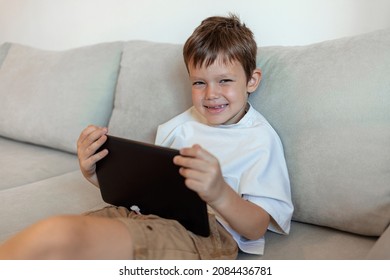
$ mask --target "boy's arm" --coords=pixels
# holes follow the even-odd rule
[[[97,187],[99,187],[98,180],[96,174],[96,162],[105,157],[109,152],[105,149],[96,154],[96,152],[105,142],[107,139],[107,128],[103,128],[91,125],[83,130],[77,142],[77,152],[79,161],[80,169],[83,175],[86,179]]]
[[[181,149],[181,156],[174,157],[174,163],[181,166],[180,171],[181,175],[185,177],[185,182],[188,187],[198,193],[202,199],[206,202],[225,219],[234,230],[248,239],[258,239],[264,235],[268,227],[270,220],[270,215],[262,208],[250,202],[245,200],[236,193],[225,181],[222,175],[218,160],[212,155],[198,145],[194,145],[193,147]]]
[[[219,199],[209,205],[218,212],[229,224],[231,228],[232,228],[242,236],[248,239],[253,240],[261,238],[266,232],[270,222],[270,215],[263,209],[259,206],[247,200],[245,200],[234,191],[228,184],[227,186]]]

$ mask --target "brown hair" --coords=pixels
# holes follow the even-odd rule
[[[252,32],[244,23],[241,23],[239,18],[235,14],[231,14],[227,17],[216,16],[207,18],[196,28],[191,36],[187,40],[183,48],[183,55],[187,70],[190,63],[196,67],[200,67],[204,64],[207,67],[214,63],[219,56],[222,58],[224,63],[231,62],[235,60],[241,63],[245,72],[248,81],[249,81],[256,66],[257,45]]]

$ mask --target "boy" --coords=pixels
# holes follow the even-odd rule
[[[69,259],[235,259],[239,248],[245,252],[261,254],[263,250],[263,236],[267,229],[288,234],[293,209],[288,175],[280,139],[266,120],[248,102],[248,95],[258,87],[261,79],[261,71],[256,68],[256,54],[257,48],[252,32],[233,15],[228,17],[211,17],[203,21],[186,42],[182,51],[192,85],[193,107],[158,128],[156,144],[180,149],[180,155],[173,159],[174,163],[181,167],[179,172],[185,179],[186,186],[197,192],[208,205],[211,236],[206,238],[198,236],[188,231],[177,222],[152,215],[140,215],[121,207],[112,206],[80,216],[63,216],[47,219],[28,228],[0,247],[0,258]],[[78,154],[81,170],[86,179],[95,185],[99,186],[95,171],[96,162],[108,154],[107,150],[95,153],[106,140],[107,129],[89,126],[82,132],[78,141]]]

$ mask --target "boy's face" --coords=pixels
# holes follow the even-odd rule
[[[207,67],[203,65],[197,68],[190,64],[189,67],[189,75],[192,86],[192,101],[194,106],[200,114],[204,116],[210,125],[224,125],[236,123],[244,116],[248,97],[248,92],[253,92],[257,87],[261,78],[261,73],[259,69],[255,70],[251,78],[248,82],[242,65],[237,61],[223,63],[222,59],[217,59],[214,63]]]

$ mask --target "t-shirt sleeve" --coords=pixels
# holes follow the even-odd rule
[[[177,127],[178,127],[182,124],[188,121],[190,121],[194,119],[193,114],[193,108],[191,108],[176,116],[165,123],[162,124],[158,126],[155,140],[155,144],[158,145],[163,146],[170,147],[172,142],[176,136],[177,132],[178,134]]]
[[[253,160],[253,164],[242,176],[239,187],[239,192],[243,198],[248,200],[263,208],[272,218],[269,229],[276,232],[284,234],[289,233],[293,209],[291,198],[290,182],[282,145],[279,137],[274,130],[270,127],[265,126],[261,131],[261,144],[252,154]]]

